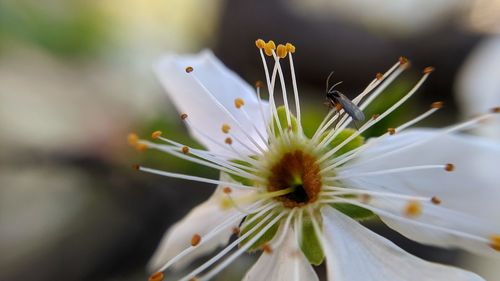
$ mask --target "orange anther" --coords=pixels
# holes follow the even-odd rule
[[[431,104],[431,108],[439,109],[443,107],[443,102],[439,101],[438,102],[434,102]]]
[[[255,42],[257,48],[262,49],[264,48],[266,44],[264,40],[260,39],[257,39]]]
[[[154,131],[151,135],[152,139],[157,139],[161,136],[162,132],[158,130],[156,131]]]
[[[406,216],[411,217],[415,217],[419,216],[422,212],[422,206],[421,202],[413,200],[411,201],[409,201],[405,207],[404,212]]]
[[[280,43],[277,47],[276,52],[279,58],[285,58],[287,54],[287,50],[285,46],[281,44]]]
[[[245,104],[244,100],[241,98],[236,98],[234,101],[234,103],[235,107],[239,109],[240,108]]]
[[[194,70],[193,67],[189,66],[185,68],[186,73],[190,73]]]
[[[268,244],[264,244],[261,248],[261,250],[265,253],[270,254],[272,253],[272,249]]]
[[[201,236],[198,234],[194,234],[192,237],[191,242],[191,246],[193,246],[193,247],[198,245],[201,241]]]
[[[377,73],[375,77],[376,77],[377,80],[381,80],[383,78],[383,74],[381,73]]]
[[[230,194],[232,191],[233,190],[229,187],[225,187],[224,186],[223,191],[225,194]]]
[[[183,146],[181,149],[182,153],[187,154],[189,153],[189,148],[187,146]]]
[[[162,272],[157,272],[153,273],[149,278],[148,281],[160,281],[164,280],[164,273]]]
[[[265,54],[269,56],[272,56],[273,54],[273,50],[277,49],[276,48],[276,46],[274,42],[275,41],[269,40],[265,45],[264,50]]]
[[[499,251],[500,251],[500,236],[499,234],[495,234],[490,236],[490,245],[494,250]]]
[[[449,163],[445,165],[445,170],[449,172],[453,171],[455,167],[454,168],[454,164]]]
[[[423,73],[424,74],[428,74],[434,71],[435,70],[434,67],[429,67],[431,66],[424,68]]]
[[[221,128],[222,132],[226,134],[230,132],[229,131],[231,128],[229,124],[223,124]]]
[[[136,146],[138,142],[139,138],[138,137],[135,133],[130,133],[129,135],[128,133],[127,140],[128,144],[132,146]]]
[[[407,58],[403,56],[400,56],[399,58],[399,62],[401,65],[405,65],[406,64],[409,62]]]
[[[295,53],[296,47],[294,45],[290,43],[286,43],[286,50],[290,53]]]
[[[396,133],[396,129],[394,128],[388,128],[387,130],[390,135],[394,135]]]

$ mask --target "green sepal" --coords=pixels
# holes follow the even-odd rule
[[[248,247],[248,252],[252,252],[258,250],[267,242],[271,240],[275,236],[281,222],[277,222],[271,227],[249,248]],[[259,218],[255,219],[254,221],[247,225],[245,225],[245,222],[251,220],[255,214],[248,215],[244,220],[243,225],[240,232],[240,236],[244,234],[255,227],[260,221],[266,217],[270,213],[267,213]],[[240,248],[248,242],[266,226],[265,222],[261,226],[245,239],[240,242]]]
[[[284,131],[288,129],[288,126],[286,114],[286,110],[285,106],[280,106],[278,107],[277,108],[277,113],[280,125],[281,125],[282,130],[284,130]],[[298,128],[297,121],[294,115],[290,112],[289,115],[290,113],[291,128],[293,132],[297,132]],[[275,118],[273,118],[273,122],[274,126],[275,134],[278,138],[280,132],[278,127],[278,123],[276,122]]]
[[[302,234],[301,236],[300,247],[302,251],[310,263],[314,265],[319,265],[323,262],[324,258],[324,253],[322,249],[321,243],[318,237],[317,237],[315,229],[310,217],[304,216],[301,228]],[[318,222],[321,226],[322,222]]]
[[[225,172],[233,179],[233,180],[247,186],[253,186],[253,181],[247,178],[230,173]],[[250,167],[251,167],[251,164],[245,161],[241,160],[233,159],[235,160],[231,160],[231,162],[245,166]]]
[[[331,206],[348,216],[358,221],[370,219],[376,217],[376,216],[373,212],[369,210],[352,204],[346,203],[332,203]]]
[[[365,138],[361,135],[359,135],[355,137],[334,154],[334,156],[338,156],[343,155],[343,154],[359,147],[364,144]],[[349,128],[348,128],[341,131],[328,145],[329,149],[333,149],[339,145],[356,132],[356,130]],[[323,134],[322,139],[326,137],[326,135],[331,131],[329,130]]]

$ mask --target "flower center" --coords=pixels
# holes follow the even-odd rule
[[[316,201],[322,185],[319,166],[316,162],[316,158],[311,155],[300,150],[295,150],[284,154],[281,158],[270,170],[271,174],[268,178],[267,189],[270,192],[291,188],[294,190],[286,195],[276,197],[275,199],[282,202],[285,207],[290,208],[299,207]]]

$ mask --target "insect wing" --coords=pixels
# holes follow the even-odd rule
[[[359,121],[363,121],[365,118],[364,114],[361,110],[344,95],[340,93],[339,92],[339,97],[336,98],[336,101],[341,104],[346,113],[350,115],[354,120]]]

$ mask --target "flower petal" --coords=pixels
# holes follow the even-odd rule
[[[440,205],[434,205],[429,202],[423,203],[423,214],[415,219],[405,219],[403,209],[406,202],[389,199],[373,198],[371,204],[401,218],[396,220],[382,214],[381,217],[388,225],[409,238],[419,242],[439,246],[464,248],[474,252],[487,253],[495,252],[481,240],[487,241],[491,235],[500,233],[500,190],[500,174],[497,170],[497,163],[500,158],[500,145],[477,137],[461,135],[448,135],[438,136],[429,141],[389,155],[393,150],[436,135],[438,130],[419,130],[408,131],[388,138],[363,152],[355,162],[345,166],[341,173],[343,175],[418,165],[454,163],[455,171],[447,172],[443,169],[422,170],[392,174],[360,177],[352,177],[343,181],[346,185],[362,189],[391,192],[401,194],[428,197],[436,196],[442,201]],[[480,239],[469,239],[463,235],[456,235],[444,230],[450,230],[469,234]],[[422,224],[416,227],[415,221],[434,227],[422,228]],[[370,161],[371,157],[381,157],[376,160]]]
[[[195,233],[202,237],[218,226],[224,223],[231,217],[241,215],[234,222],[224,227],[214,238],[209,241],[201,241],[200,245],[192,252],[181,258],[178,262],[173,264],[173,269],[179,269],[185,266],[191,261],[212,251],[219,246],[227,244],[233,232],[233,229],[238,226],[241,221],[246,214],[242,213],[235,208],[225,209],[221,208],[221,200],[224,195],[222,191],[223,187],[219,186],[208,200],[193,209],[180,221],[171,227],[164,236],[157,249],[150,261],[148,267],[154,272],[191,245],[191,239]],[[232,194],[233,198],[247,194],[254,191],[239,190],[233,189]],[[227,175],[221,174],[221,180],[226,181],[230,180]]]
[[[224,141],[228,135],[223,133],[221,129],[223,124],[231,125],[230,133],[248,146],[256,148],[228,114],[232,114],[251,137],[258,143],[264,145],[257,133],[253,128],[253,123],[265,138],[266,136],[266,124],[263,120],[259,103],[254,90],[238,76],[226,67],[210,52],[206,50],[194,55],[180,55],[170,54],[163,56],[155,66],[156,73],[173,102],[179,112],[188,114],[190,123],[189,130],[192,136],[212,152],[218,153],[229,156],[234,156],[233,152],[224,149]],[[233,141],[233,148],[246,154],[250,154],[249,150],[236,141]],[[235,107],[235,98],[240,98],[244,100],[244,104],[240,110]],[[268,115],[268,103],[263,101],[262,105],[264,114]],[[193,67],[192,73],[186,73],[186,66]],[[241,111],[246,110],[249,118]],[[227,111],[220,109],[221,104]],[[214,139],[216,143],[208,138]]]
[[[475,274],[461,269],[425,261],[406,252],[390,241],[369,230],[350,218],[330,207],[322,208],[324,236],[323,240],[328,272],[328,280],[337,281],[361,281],[378,280],[393,281],[397,280],[410,281],[452,280],[456,281],[475,280],[485,280]]]
[[[319,280],[314,270],[300,249],[293,229],[290,228],[283,243],[271,253],[263,253],[257,261],[247,273],[243,279],[245,281],[277,280],[275,281],[305,280],[312,281]],[[275,239],[281,236],[282,231],[286,231],[282,226]]]

